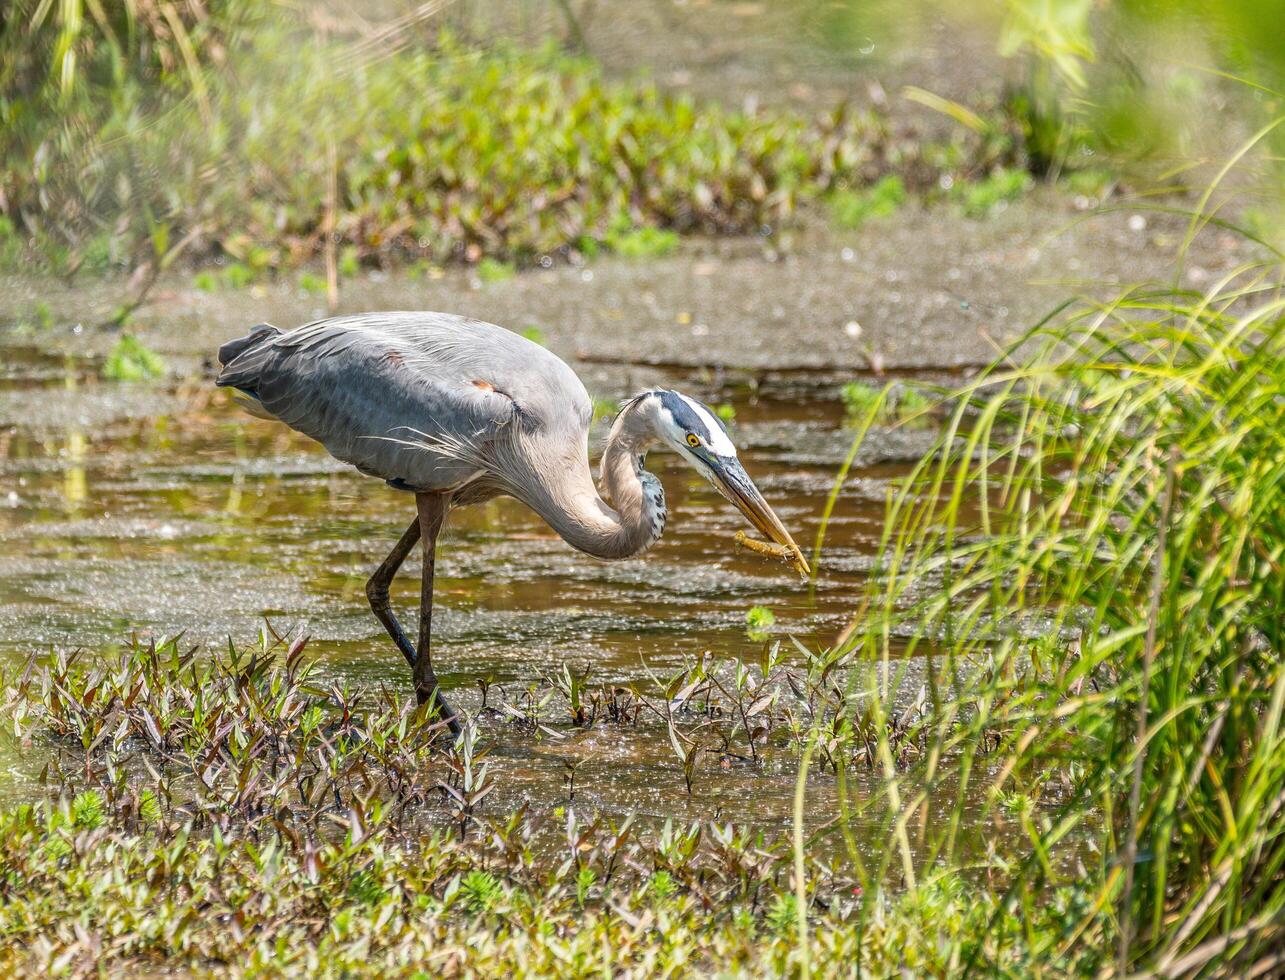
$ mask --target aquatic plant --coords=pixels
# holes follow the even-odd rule
[[[578,726],[591,725],[594,719],[585,696],[586,684],[590,671],[587,667],[581,671],[574,670],[568,665],[563,663],[559,672],[549,678],[552,686],[566,699],[570,715],[571,724]]]
[[[660,257],[671,254],[678,247],[678,236],[673,230],[650,227],[633,227],[628,215],[624,215],[609,227],[603,238],[603,244],[613,252],[625,258],[639,258]]]
[[[767,631],[775,624],[775,616],[770,608],[762,606],[752,606],[746,613],[746,630],[749,637],[755,640],[765,640],[768,635]]]
[[[147,347],[133,335],[125,334],[118,340],[109,353],[102,367],[102,375],[105,379],[113,381],[137,381],[158,378],[165,374],[165,364],[162,357]]]
[[[478,264],[476,269],[479,280],[485,283],[501,282],[513,277],[516,270],[512,263],[498,261],[489,257],[484,257]]]
[[[905,184],[901,177],[892,173],[879,179],[867,188],[859,190],[841,189],[834,191],[826,200],[834,220],[840,227],[857,230],[870,219],[890,216],[903,206],[907,198]]]
[[[573,959],[588,969],[632,970],[639,975],[706,961],[749,972],[788,973],[798,952],[784,911],[799,912],[787,871],[795,862],[784,840],[740,824],[667,822],[651,829],[574,810],[488,814],[479,804],[492,786],[475,725],[467,725],[460,745],[383,690],[351,691],[322,683],[305,659],[305,643],[268,638],[255,650],[202,653],[173,642],[131,642],[109,657],[56,653],[34,659],[3,680],[5,732],[22,742],[47,742],[54,756],[33,802],[0,812],[0,966],[9,974],[66,970],[141,971],[158,966],[232,975],[250,968],[288,976],[411,976],[429,961],[465,972],[544,975]],[[876,898],[885,927],[858,927],[863,896],[852,880],[818,859],[808,859],[809,918],[828,951],[816,959],[821,970],[845,969],[858,954],[874,968],[938,969],[942,954],[998,908],[991,898],[957,889],[951,915],[934,922],[911,900]],[[762,694],[787,668],[775,653],[761,668],[715,663],[671,677],[649,711],[703,747],[725,717],[770,721],[778,703]],[[1007,915],[997,954],[1017,963],[1022,942]],[[596,724],[628,723],[628,711],[602,711]]]
[[[978,180],[958,182],[952,185],[949,197],[958,203],[967,217],[982,218],[1018,199],[1034,184],[1029,174],[1022,170],[1000,167]]]
[[[260,255],[260,262],[252,264],[239,261],[230,261],[216,270],[202,270],[193,277],[193,286],[203,292],[215,292],[220,289],[237,290],[245,289],[267,274],[267,268],[270,263],[264,256]],[[301,284],[304,276],[311,275],[305,272],[301,276]]]
[[[836,659],[857,655],[875,665],[879,697],[871,702],[875,758],[890,780],[883,803],[898,814],[879,859],[852,852],[866,889],[881,887],[880,867],[895,867],[911,883],[930,868],[969,863],[961,848],[973,784],[985,785],[992,814],[1005,809],[1026,835],[1028,851],[1001,858],[995,887],[1026,917],[1051,889],[1067,896],[1063,929],[1031,936],[1031,961],[1052,964],[1082,950],[1090,967],[1173,975],[1262,972],[1276,963],[1285,898],[1285,807],[1281,604],[1285,599],[1285,447],[1280,438],[1285,380],[1285,305],[1277,263],[1238,267],[1204,292],[1135,286],[1108,302],[1071,303],[1031,331],[964,389],[937,444],[891,498],[882,561]],[[932,647],[919,740],[924,755],[901,778],[886,731],[909,656]],[[926,864],[915,862],[904,831],[930,803],[949,812],[933,820]],[[995,969],[984,947],[967,957],[974,968]]]
[[[846,384],[840,389],[840,394],[847,412],[851,416],[864,415],[877,406],[881,408],[886,398],[884,390],[860,381],[854,381]]]
[[[128,810],[107,805],[97,826],[76,826],[66,799],[14,808],[0,815],[0,964],[10,976],[58,972],[189,970],[222,977],[257,971],[279,976],[422,977],[426,963],[447,972],[524,977],[565,975],[570,962],[581,973],[643,975],[686,972],[703,963],[740,973],[786,975],[797,969],[790,917],[798,908],[784,881],[783,849],[740,827],[723,823],[669,826],[650,844],[605,821],[567,819],[569,830],[530,816],[491,824],[486,833],[464,840],[440,834],[403,844],[375,805],[352,814],[325,837],[298,836],[288,825],[259,835],[198,833],[172,818],[139,829]],[[858,958],[871,971],[943,972],[952,966],[952,953],[998,909],[994,901],[963,886],[941,890],[930,900],[876,899],[878,923],[859,929],[856,909],[871,902],[822,865],[808,863],[817,884],[809,919],[825,946],[812,959],[821,975],[846,972]],[[987,947],[1014,970],[1022,963],[1016,918],[1000,911],[1010,931]]]
[[[323,277],[308,271],[304,271],[299,274],[298,283],[299,287],[303,292],[316,295],[324,294],[327,288],[326,281]]]
[[[177,807],[198,824],[269,821],[291,812],[317,822],[331,809],[358,805],[374,792],[403,819],[418,807],[463,793],[467,805],[475,808],[484,772],[462,787],[454,772],[473,766],[468,744],[440,756],[447,771],[435,782],[428,752],[442,727],[382,691],[369,698],[337,687],[314,688],[311,666],[303,661],[305,642],[267,642],[249,654],[230,647],[224,656],[199,657],[197,648],[182,649],[177,639],[159,643],[134,640],[113,657],[86,658],[82,653],[55,653],[40,663],[34,657],[16,677],[8,678],[3,699],[11,733],[27,738],[34,732],[54,740],[56,768],[71,764],[81,780],[113,803],[127,797],[141,805],[125,758],[144,746],[157,779],[153,798]]]
[[[853,422],[869,417],[881,424],[903,423],[921,420],[934,406],[934,401],[914,386],[899,382],[890,382],[881,387],[875,386],[863,381],[857,380],[844,384],[839,391],[849,420]]]

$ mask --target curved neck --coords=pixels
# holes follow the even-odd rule
[[[644,551],[662,536],[666,519],[664,494],[658,478],[642,469],[643,453],[656,441],[650,417],[640,401],[634,401],[623,410],[614,424],[600,462],[601,486],[607,497],[605,501],[595,486],[587,462],[587,445],[581,445],[576,459],[563,458],[551,460],[554,479],[539,482],[541,486],[553,488],[541,500],[526,500],[564,540],[579,550],[607,560],[628,558]]]

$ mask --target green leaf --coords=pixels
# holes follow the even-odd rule
[[[159,378],[165,374],[165,361],[157,354],[148,348],[133,336],[126,334],[121,337],[109,354],[103,366],[101,374],[104,379],[114,381],[136,381]]]

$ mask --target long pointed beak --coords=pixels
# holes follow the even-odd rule
[[[810,575],[810,568],[800,549],[773,510],[763,497],[737,458],[715,457],[710,468],[711,481],[720,492],[741,511],[751,524],[769,540],[786,549],[791,563],[801,576]]]

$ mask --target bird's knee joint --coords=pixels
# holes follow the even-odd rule
[[[366,582],[366,592],[368,600],[372,607],[384,606],[388,604],[390,595],[388,584],[377,577],[373,577]]]

